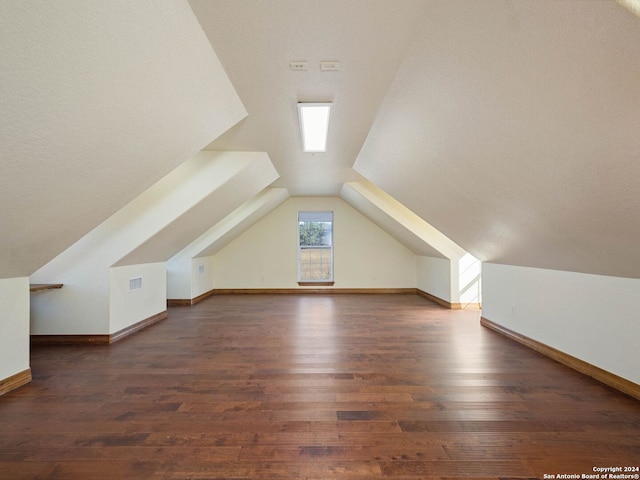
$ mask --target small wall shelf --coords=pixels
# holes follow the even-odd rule
[[[63,284],[30,284],[30,292],[36,292],[46,290],[54,289],[58,289],[62,288]]]

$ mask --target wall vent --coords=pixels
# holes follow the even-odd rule
[[[133,278],[129,279],[129,291],[141,290],[142,286],[142,277],[135,277],[137,278]]]
[[[199,265],[198,269],[199,273],[199,274],[203,274],[205,269],[204,265]]]

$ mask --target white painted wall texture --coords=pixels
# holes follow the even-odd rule
[[[215,288],[299,288],[297,282],[297,211],[334,211],[334,266],[335,288],[416,288],[416,270],[415,255],[405,247],[338,197],[292,197],[277,208],[213,256]]]
[[[168,260],[167,265],[168,284],[167,293],[167,299],[192,299],[214,288],[213,268],[211,262],[211,258],[214,254],[288,198],[289,194],[285,188],[266,188],[230,213]],[[199,269],[200,265],[206,268],[202,273]]]
[[[214,265],[213,257],[209,256],[210,257],[201,257],[192,259],[191,263],[191,289],[188,296],[184,297],[174,297],[177,298],[189,298],[193,299],[214,289],[215,284]]]
[[[637,344],[640,337],[640,314],[638,308],[640,279],[633,279],[533,268],[492,264],[483,264],[483,316],[491,321],[636,383],[640,383],[640,349]]]
[[[191,277],[192,267],[190,258],[180,258],[176,259],[174,257],[166,262],[167,288],[167,299],[191,299]]]
[[[129,309],[131,297],[121,306],[116,306],[110,298],[111,275],[110,268],[125,256],[137,249],[159,259],[147,264],[163,263],[175,252],[163,244],[159,246],[148,242],[190,211],[206,202],[210,204],[210,210],[199,209],[201,224],[223,217],[229,212],[222,208],[234,209],[235,204],[227,205],[222,198],[216,207],[217,192],[232,180],[237,193],[250,197],[264,187],[263,181],[256,187],[253,172],[255,164],[271,166],[267,156],[261,152],[235,153],[203,152],[188,160],[32,275],[31,280],[35,283],[64,283],[64,287],[57,296],[38,297],[34,299],[31,323],[33,334],[104,334],[111,333],[150,316],[134,317],[131,312],[146,313],[146,308]],[[164,284],[156,284],[157,291],[148,293],[148,301],[164,296],[166,302],[166,279],[163,274]],[[192,238],[180,238],[185,232],[178,232],[173,236],[187,244]],[[125,314],[121,319],[113,319],[113,309]],[[132,265],[142,269],[139,262]],[[149,245],[149,251],[141,248]]]
[[[30,295],[28,277],[18,277],[20,278],[0,279],[0,381],[28,369],[29,365],[29,313],[30,309],[29,300]],[[40,292],[45,295],[52,292]]]
[[[480,303],[479,279],[480,262],[454,242],[392,197],[369,182],[363,180],[356,182],[347,182],[343,188],[340,196],[351,205],[411,250],[417,257],[417,282],[426,287],[421,289],[451,303],[474,304]],[[449,270],[447,274],[443,272],[445,264]],[[438,258],[445,262],[436,262]],[[434,260],[420,260],[421,258]]]
[[[460,303],[464,309],[466,305],[473,304],[481,304],[481,275],[482,265],[480,261],[470,254],[467,254],[456,260],[451,262],[451,285],[452,297],[456,303]]]
[[[109,333],[114,333],[129,326],[166,310],[166,290],[167,286],[165,262],[157,262],[159,263],[132,265],[110,268],[109,309]],[[142,278],[142,289],[129,291],[129,280],[133,278]]]
[[[32,335],[95,335],[112,333],[109,330],[109,267],[99,262],[99,256],[95,255],[96,262],[94,268],[84,268],[85,264],[71,265],[66,269],[45,277],[31,277],[32,283],[64,283],[63,288],[46,295],[32,295],[31,304],[31,315],[30,322]],[[86,252],[88,262],[91,262],[91,252]]]
[[[457,302],[453,298],[451,286],[451,261],[448,259],[434,257],[420,256],[416,256],[417,280],[417,288],[433,295],[448,302]]]

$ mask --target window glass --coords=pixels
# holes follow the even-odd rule
[[[298,280],[304,282],[322,282],[333,281],[333,212],[298,212]]]

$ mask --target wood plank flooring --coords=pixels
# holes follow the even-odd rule
[[[637,466],[640,459],[640,403],[480,326],[478,312],[446,310],[417,295],[314,295],[242,296],[214,296],[194,306],[169,308],[169,318],[111,346],[39,346],[32,349],[33,383],[0,397],[0,479],[335,479],[512,478],[542,478],[546,474],[593,474],[593,467]]]

